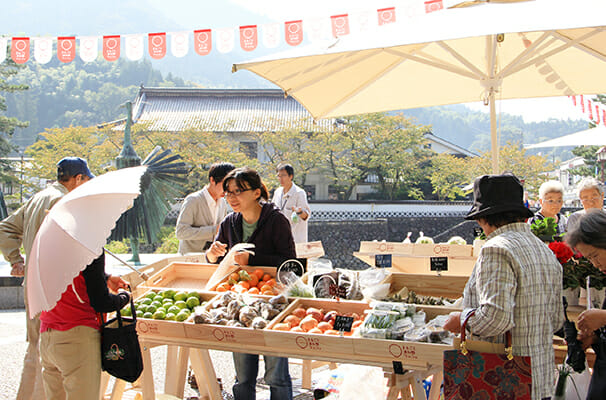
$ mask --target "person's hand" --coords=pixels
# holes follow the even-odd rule
[[[456,334],[460,333],[461,329],[461,325],[460,318],[461,313],[459,312],[451,312],[443,327],[445,329],[451,332]]]
[[[227,252],[227,245],[222,243],[218,241],[214,241],[209,248],[206,253],[206,257],[208,261],[212,263],[216,262],[218,258],[224,256]]]
[[[597,336],[592,332],[590,333],[580,333],[577,337],[577,339],[581,342],[583,350],[585,350],[597,341]]]
[[[250,253],[246,251],[239,251],[234,254],[234,258],[235,262],[239,265],[248,265]]]
[[[16,262],[11,265],[12,269],[11,270],[11,276],[22,277],[24,276],[25,270],[25,266],[23,262]]]
[[[579,330],[584,333],[589,334],[603,326],[606,325],[606,310],[596,309],[591,309],[582,312],[579,317],[577,323]]]
[[[116,293],[117,293],[119,289],[128,289],[128,285],[130,284],[119,276],[116,276],[110,275],[107,280],[107,285],[110,291]]]

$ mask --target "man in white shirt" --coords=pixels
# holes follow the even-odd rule
[[[306,192],[293,182],[294,174],[294,168],[289,164],[280,164],[277,169],[277,174],[281,187],[276,189],[272,201],[290,221],[293,236],[295,243],[304,243],[308,241],[308,219],[311,213],[307,198]]]
[[[210,166],[209,174],[209,182],[202,190],[189,194],[183,202],[176,225],[176,236],[179,241],[179,253],[183,255],[189,253],[200,253],[207,249],[213,241],[219,224],[228,213],[229,209],[224,199],[223,181],[226,175],[236,167],[230,163],[217,163]]]

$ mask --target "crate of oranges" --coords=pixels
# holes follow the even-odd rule
[[[276,268],[270,267],[256,267],[242,266],[232,272],[220,283],[212,290],[219,292],[232,291],[241,294],[246,293],[253,294],[257,294],[273,296],[281,293],[281,286],[277,283],[275,278]]]

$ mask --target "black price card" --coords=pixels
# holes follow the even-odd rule
[[[353,322],[354,322],[354,318],[345,316],[337,315],[335,319],[333,330],[349,332],[351,331]]]
[[[394,373],[397,374],[401,375],[405,373],[402,362],[398,361],[392,361],[393,366],[394,370]]]
[[[430,270],[433,271],[448,271],[448,257],[430,257]]]
[[[390,254],[376,254],[375,257],[375,266],[378,268],[391,268],[392,266],[392,255]]]
[[[330,284],[329,287],[329,294],[334,297],[341,298],[346,298],[347,296],[347,290],[345,287],[336,285],[337,284]]]

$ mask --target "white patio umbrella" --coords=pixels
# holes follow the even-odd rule
[[[606,127],[602,126],[599,126],[594,128],[581,131],[549,140],[534,144],[528,144],[524,146],[527,150],[528,149],[555,147],[581,146],[598,145],[602,146],[606,144]]]
[[[495,98],[504,99],[557,96],[606,92],[606,80],[602,78],[606,70],[606,0],[537,0],[504,4],[486,3],[468,7],[448,9],[408,19],[400,18],[398,23],[384,25],[369,33],[344,36],[323,47],[312,46],[234,65],[233,70],[247,69],[273,82],[308,109],[314,118],[340,116],[483,100],[490,107],[493,172],[498,172],[498,142],[496,126]]]

